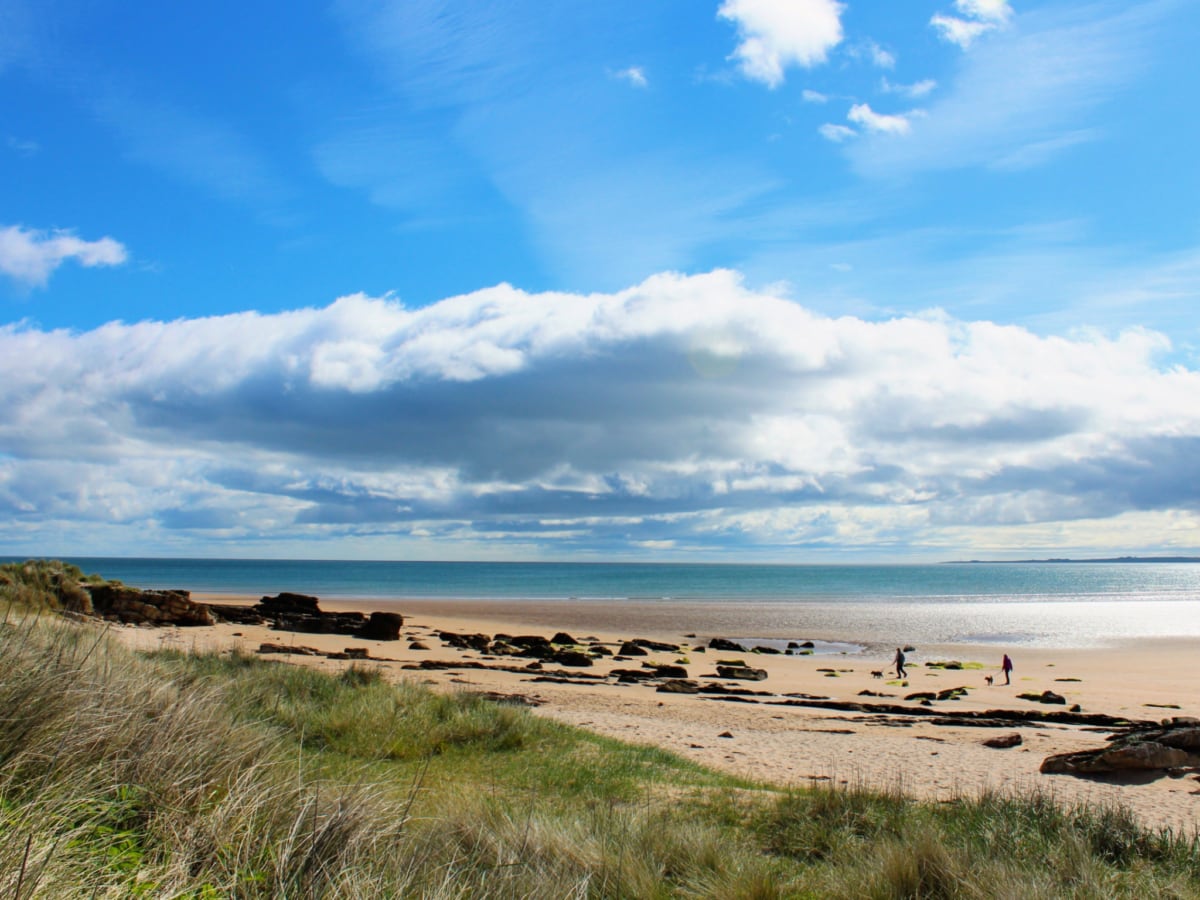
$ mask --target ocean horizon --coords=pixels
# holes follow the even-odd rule
[[[1200,637],[1200,562],[973,562],[969,564],[822,564],[382,561],[67,557],[82,569],[141,588],[184,589],[199,594],[259,596],[291,591],[330,600],[369,600],[400,609],[403,601],[513,605],[524,603],[577,615],[584,607],[605,605],[627,621],[677,621],[751,637],[823,637],[842,640],[896,640],[1085,647],[1139,638]]]

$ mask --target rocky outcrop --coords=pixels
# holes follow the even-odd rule
[[[287,592],[272,596],[265,596],[255,606],[235,606],[216,604],[201,604],[212,618],[207,624],[219,621],[250,625],[266,625],[274,630],[315,634],[336,634],[370,640],[385,641],[398,641],[404,620],[402,614],[387,612],[373,612],[368,615],[358,612],[328,612],[320,610],[318,597]]]
[[[656,690],[663,693],[698,694],[700,690],[698,683],[694,681],[685,679],[671,679],[658,686]]]
[[[767,679],[767,674],[766,670],[747,666],[719,665],[717,668],[717,675],[722,678],[740,680],[761,681]]]
[[[1163,720],[1159,727],[1135,728],[1113,735],[1107,748],[1052,755],[1044,760],[1040,769],[1043,773],[1085,775],[1161,772],[1200,764],[1200,721],[1187,717]]]
[[[128,624],[195,626],[215,625],[214,618],[206,605],[191,600],[189,591],[182,590],[142,590],[115,583],[83,584],[90,597],[90,604],[95,615]]]
[[[642,638],[636,638],[631,642],[637,646],[649,650],[661,652],[681,652],[680,645],[650,640]]]
[[[1024,693],[1018,694],[1018,698],[1040,703],[1049,704],[1066,705],[1066,698],[1050,690],[1045,690],[1041,694],[1031,693]]]

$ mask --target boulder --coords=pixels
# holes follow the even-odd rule
[[[983,745],[991,748],[1002,749],[1010,748],[1021,745],[1023,742],[1022,736],[1018,733],[1013,733],[993,737],[983,741]]]
[[[647,656],[648,652],[640,646],[631,641],[625,641],[618,651],[618,656]]]
[[[1166,746],[1200,754],[1200,727],[1190,727],[1171,730],[1159,737],[1158,741]]]
[[[364,639],[382,641],[397,641],[400,637],[400,630],[403,626],[403,616],[397,613],[375,611],[370,613],[366,623],[361,627],[360,636]]]
[[[717,650],[728,652],[734,652],[745,653],[749,652],[747,648],[735,642],[722,638],[712,638],[707,647]]]
[[[688,694],[695,694],[699,693],[699,685],[694,681],[683,679],[671,679],[658,686],[656,690],[660,692]]]
[[[577,650],[568,650],[564,649],[556,652],[549,659],[553,662],[563,666],[572,667],[590,667],[594,665],[593,659],[587,653]]]
[[[729,679],[742,680],[761,681],[767,679],[767,674],[766,670],[747,666],[717,666],[717,672],[719,677]]]
[[[1186,751],[1161,744],[1155,741],[1135,741],[1104,750],[1086,751],[1054,755],[1045,759],[1040,768],[1042,773],[1098,774],[1133,771],[1161,770],[1183,765],[1189,758]]]
[[[633,644],[646,649],[661,652],[679,652],[680,648],[678,645],[639,638],[633,640]]]
[[[550,640],[551,644],[566,645],[575,645],[578,643],[572,636],[565,632],[557,632]]]
[[[687,669],[683,666],[666,664],[654,666],[654,670],[657,677],[671,679],[686,679],[688,675]]]
[[[521,655],[541,659],[547,659],[555,652],[549,640],[543,636],[537,635],[520,635],[507,638],[507,643],[521,649]]]

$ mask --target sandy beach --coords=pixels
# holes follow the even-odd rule
[[[529,698],[538,714],[624,740],[656,745],[705,765],[779,785],[828,782],[894,788],[916,797],[941,801],[986,790],[1046,792],[1063,802],[1123,803],[1148,824],[1193,832],[1200,828],[1200,775],[1108,779],[1039,774],[1040,763],[1050,754],[1104,746],[1106,733],[1092,727],[1054,723],[1022,723],[1000,728],[938,722],[909,694],[967,687],[965,697],[933,703],[940,710],[1064,710],[1017,697],[1022,693],[1056,692],[1084,711],[1142,720],[1200,715],[1193,674],[1200,642],[1191,638],[1128,641],[1099,649],[1045,649],[959,643],[915,647],[907,655],[910,666],[906,686],[890,672],[896,642],[882,633],[847,634],[836,630],[805,635],[818,643],[813,655],[740,654],[714,650],[696,651],[714,637],[745,639],[733,608],[678,609],[649,604],[322,600],[323,610],[398,611],[406,616],[401,641],[384,642],[229,624],[187,629],[116,628],[118,636],[137,647],[256,651],[264,643],[334,652],[350,648],[362,650],[393,679],[415,679],[441,690],[492,691]],[[583,643],[599,641],[615,652],[624,641],[640,638],[684,646],[683,653],[651,650],[647,656],[623,660],[604,657],[588,668],[545,667],[554,672],[529,670],[526,658],[486,658],[476,651],[452,647],[439,638],[441,632],[552,636],[562,630]],[[652,686],[597,678],[616,668],[637,668],[646,662],[684,664],[690,678],[706,682],[720,660],[733,656],[767,672],[765,681],[721,683],[764,693],[738,697],[661,693]],[[825,700],[911,706],[912,715],[821,708]],[[270,658],[335,670],[350,663],[319,656],[280,654]],[[989,749],[984,739],[1019,732],[1023,742],[1009,749]],[[194,594],[194,600],[252,605],[259,598]],[[1003,652],[1011,653],[1016,667],[1009,687],[998,669]],[[947,660],[967,664],[962,670],[929,666]],[[828,649],[822,640],[850,642]],[[755,634],[756,638],[781,638],[787,635]],[[813,705],[788,705],[807,698]]]

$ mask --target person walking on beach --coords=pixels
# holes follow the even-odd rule
[[[1013,668],[1013,664],[1010,658],[1007,654],[1004,654],[1002,662],[1002,670],[1005,677],[1005,684],[1009,685],[1011,680],[1010,678]]]
[[[894,663],[896,674],[898,678],[907,678],[907,673],[905,667],[906,658],[901,648],[897,648]]]

